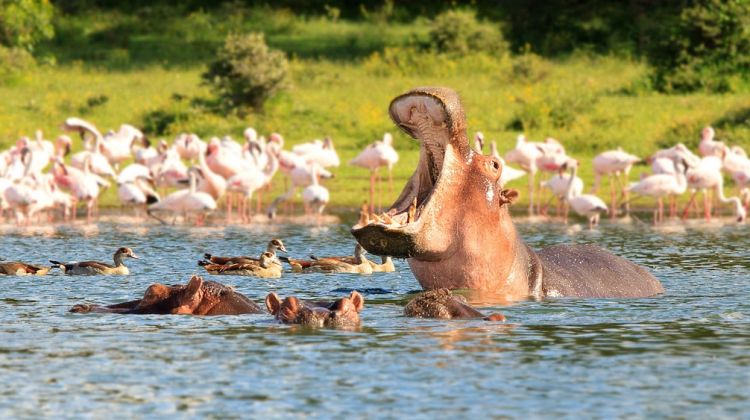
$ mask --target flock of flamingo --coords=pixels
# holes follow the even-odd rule
[[[620,148],[603,152],[594,157],[592,164],[595,179],[591,194],[583,194],[583,181],[576,176],[579,162],[567,155],[561,143],[551,137],[542,142],[530,142],[522,135],[518,136],[516,147],[505,155],[505,161],[497,154],[495,144],[491,150],[499,160],[519,165],[524,172],[513,171],[508,180],[527,174],[529,178],[529,214],[539,213],[547,214],[547,204],[542,205],[535,191],[535,174],[540,171],[556,173],[552,177],[540,183],[541,187],[551,189],[553,198],[558,198],[558,212],[567,220],[568,207],[588,219],[590,228],[597,224],[602,213],[608,213],[614,219],[621,208],[625,216],[629,215],[631,202],[640,197],[651,197],[657,199],[657,207],[654,211],[654,224],[664,222],[664,199],[669,198],[669,218],[677,218],[676,198],[690,190],[691,194],[689,201],[680,216],[684,221],[689,215],[690,209],[694,207],[698,211],[695,199],[699,191],[703,197],[703,217],[709,222],[715,209],[711,195],[720,203],[732,203],[737,222],[744,222],[750,198],[750,162],[745,151],[739,146],[730,146],[714,139],[715,133],[713,127],[705,127],[702,131],[697,156],[681,143],[659,151],[644,159],[625,152]],[[639,181],[630,183],[628,177],[633,166],[640,162],[650,164],[652,174],[642,174]],[[594,194],[599,188],[603,177],[610,178],[610,206]],[[724,195],[724,172],[732,178],[737,189],[737,195],[729,198]],[[475,149],[481,150],[483,145],[483,135],[477,132]]]
[[[256,214],[262,213],[262,194],[269,189],[275,174],[280,171],[285,177],[286,192],[273,200],[265,212],[272,219],[281,204],[289,211],[300,188],[306,216],[319,217],[329,200],[329,191],[319,182],[334,175],[328,170],[341,164],[331,138],[300,144],[284,151],[284,138],[279,133],[271,133],[267,140],[252,128],[246,128],[242,144],[229,137],[213,137],[207,142],[192,133],[179,134],[171,145],[161,139],[155,148],[139,129],[127,123],[102,135],[93,123],[71,116],[62,125],[63,132],[51,143],[38,129],[34,140],[24,136],[0,156],[0,215],[13,215],[19,225],[58,219],[66,221],[76,219],[79,202],[85,205],[87,221],[98,214],[98,199],[102,191],[116,183],[120,204],[134,208],[137,216],[148,215],[162,221],[164,216],[181,217],[201,225],[208,214],[218,209],[218,201],[224,204],[227,222],[238,221],[248,223],[251,219],[252,197],[256,197]],[[639,196],[653,197],[659,203],[654,215],[655,224],[664,220],[663,200],[668,197],[670,217],[677,216],[675,198],[691,189],[691,197],[681,216],[686,218],[698,192],[703,192],[703,217],[710,220],[713,210],[710,192],[722,203],[732,203],[738,221],[744,221],[750,194],[750,161],[742,148],[714,140],[714,130],[708,126],[703,130],[697,156],[681,143],[660,151],[645,159],[654,172],[633,183],[627,181],[633,165],[643,160],[620,149],[607,151],[592,159],[595,178],[592,194],[583,194],[583,182],[577,175],[579,161],[567,155],[562,144],[551,137],[541,142],[529,142],[520,134],[515,147],[500,158],[495,141],[491,143],[490,151],[503,165],[501,180],[504,184],[527,174],[529,191],[529,214],[546,214],[551,200],[557,198],[557,213],[567,222],[568,208],[587,218],[591,227],[597,224],[602,213],[616,217],[621,206],[626,216],[630,210],[630,202]],[[381,167],[388,167],[390,191],[392,187],[391,169],[398,160],[391,135],[387,132],[382,139],[367,146],[350,164],[368,169],[370,173],[369,213],[374,213],[375,193]],[[604,176],[610,177],[610,206],[595,195]],[[733,179],[739,193],[733,197],[724,197],[723,171]],[[82,151],[70,155],[73,141],[69,134],[78,133],[83,144]],[[484,135],[476,132],[474,149],[483,154]],[[540,171],[554,174],[536,187],[536,173]],[[552,191],[550,199],[543,205],[540,188]],[[504,162],[518,165],[521,170],[508,166]]]

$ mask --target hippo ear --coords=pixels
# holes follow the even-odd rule
[[[363,308],[364,304],[364,298],[355,290],[356,291],[352,291],[349,298],[354,307],[356,311],[356,312],[360,312]]]
[[[281,302],[279,297],[276,293],[272,292],[266,296],[265,301],[266,307],[271,314],[275,316],[278,312],[281,306]]]
[[[519,196],[519,192],[514,189],[503,189],[500,194],[499,201],[501,207],[507,204],[511,204],[517,200]]]
[[[185,292],[190,296],[197,294],[203,283],[203,279],[199,276],[193,275],[190,280],[186,286]]]

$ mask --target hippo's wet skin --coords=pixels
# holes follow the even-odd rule
[[[664,292],[660,282],[646,270],[601,248],[590,245],[561,245],[534,252],[521,240],[511,219],[508,206],[519,194],[514,190],[504,189],[499,180],[503,168],[498,159],[477,153],[470,147],[466,134],[466,118],[457,94],[448,88],[417,88],[392,100],[389,111],[395,123],[409,135],[421,141],[419,165],[397,200],[384,216],[359,222],[351,231],[362,246],[373,254],[407,258],[414,275],[424,289],[471,289],[489,292],[509,300],[553,296],[588,297],[644,297]]]
[[[465,298],[460,295],[454,295],[449,289],[436,289],[423,292],[408,303],[404,308],[404,315],[408,317],[421,318],[452,319],[468,319],[479,318],[490,321],[504,321],[505,317],[501,314],[496,313],[486,316],[468,304]]]
[[[166,286],[158,283],[149,286],[142,299],[106,306],[82,304],[76,305],[69,311],[80,313],[96,312],[101,313],[146,314],[182,314],[205,315],[223,315],[254,314],[262,312],[259,306],[245,296],[228,286],[212,281],[204,281],[200,276],[193,276],[186,285],[178,285]]]

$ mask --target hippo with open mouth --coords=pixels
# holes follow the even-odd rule
[[[503,168],[499,160],[478,153],[470,147],[466,133],[466,119],[458,95],[451,88],[416,88],[396,98],[390,104],[389,113],[394,122],[411,137],[421,140],[419,165],[396,201],[383,216],[362,220],[352,228],[352,233],[359,243],[372,254],[407,258],[415,277],[424,289],[471,289],[489,292],[508,300],[565,296],[570,297],[592,297],[631,298],[657,295],[664,290],[659,281],[644,268],[594,245],[556,245],[537,252],[528,247],[519,236],[511,219],[509,206],[518,196],[517,191],[503,188],[499,181]]]

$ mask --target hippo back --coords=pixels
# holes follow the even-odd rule
[[[223,294],[220,301],[209,310],[205,315],[227,315],[250,314],[255,314],[262,313],[261,309],[258,305],[242,294],[237,292],[232,291],[232,292]]]
[[[537,253],[542,265],[542,291],[544,296],[549,297],[612,298],[632,298],[653,296],[664,292],[662,285],[654,276],[645,269],[629,261],[595,245],[556,245],[542,250]]]

